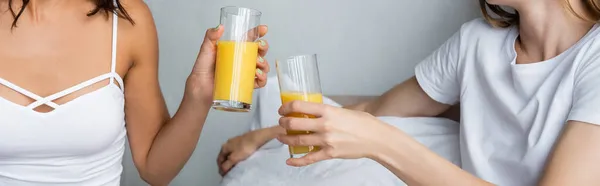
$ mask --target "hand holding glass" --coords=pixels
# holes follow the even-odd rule
[[[322,94],[317,63],[316,54],[306,55],[293,56],[281,61],[277,60],[276,65],[281,95],[282,104],[296,100],[319,103],[322,103]],[[289,149],[291,158],[297,155],[303,155],[310,152],[317,151],[321,148],[317,146],[290,146]],[[292,113],[286,117],[292,117],[315,118],[315,116],[299,113]],[[287,135],[299,135],[310,134],[310,131],[287,131]]]
[[[254,80],[256,69],[256,63],[258,55],[258,45],[255,41],[259,38],[259,34],[258,27],[260,23],[261,12],[252,9],[236,7],[225,7],[221,9],[221,18],[220,23],[224,28],[224,32],[217,44],[217,58],[215,70],[215,82],[214,91],[213,108],[220,110],[236,112],[249,112],[252,104],[252,95],[254,87]]]

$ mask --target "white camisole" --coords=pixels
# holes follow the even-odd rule
[[[115,71],[116,66],[117,30],[118,17],[115,13],[113,17],[112,36],[112,58],[110,72],[106,73],[54,94],[46,97],[41,97],[10,82],[0,77],[0,86],[5,86],[35,100],[31,105],[23,106],[0,97],[0,185],[15,186],[53,186],[57,185],[66,186],[115,186],[120,184],[120,178],[122,170],[122,160],[126,136],[124,107],[123,80]],[[109,78],[110,84],[61,105],[52,102],[57,99]],[[55,110],[44,113],[33,110],[40,105],[47,105]]]

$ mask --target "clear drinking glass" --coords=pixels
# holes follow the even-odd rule
[[[292,56],[284,60],[276,60],[276,66],[281,95],[282,104],[296,100],[319,103],[323,103],[323,99],[319,76],[316,53],[309,55],[304,55]],[[301,156],[307,153],[320,150],[319,146],[290,146],[289,149],[291,157]],[[286,117],[290,117],[315,118],[315,116],[301,113],[292,113]],[[313,133],[309,131],[294,131],[288,130],[287,135],[303,135]]]
[[[258,43],[255,42],[259,37],[258,27],[260,23],[261,12],[253,9],[237,7],[224,7],[221,9],[220,26],[224,27],[224,32],[217,44],[217,51],[215,73],[215,79],[213,105],[213,109],[236,112],[247,112],[251,109],[256,67],[256,63],[258,55]]]

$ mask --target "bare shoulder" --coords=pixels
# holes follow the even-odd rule
[[[119,22],[119,31],[123,33],[125,37],[120,39],[120,42],[127,45],[127,49],[131,52],[131,58],[134,66],[143,63],[156,63],[154,59],[148,59],[155,55],[158,55],[158,41],[155,24],[150,10],[147,4],[142,0],[121,0],[120,2],[124,10],[122,13],[130,16],[132,22],[123,17],[120,18]]]
[[[143,26],[145,25],[152,24],[153,26],[153,21],[151,12],[147,4],[142,0],[120,0],[120,2],[124,10],[125,11],[120,13],[122,13],[126,12],[133,20],[135,24],[132,24],[132,26],[139,25]]]

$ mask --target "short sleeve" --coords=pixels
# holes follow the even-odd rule
[[[415,75],[418,82],[421,87],[426,93],[430,97],[434,100],[441,103],[452,105],[458,102],[460,93],[460,86],[458,81],[457,68],[459,60],[460,45],[461,39],[459,30],[440,47],[431,54],[424,60],[417,65],[415,69]]]
[[[572,106],[568,118],[569,121],[577,121],[600,125],[600,56],[596,56],[586,63],[584,63],[580,66],[575,75]]]

